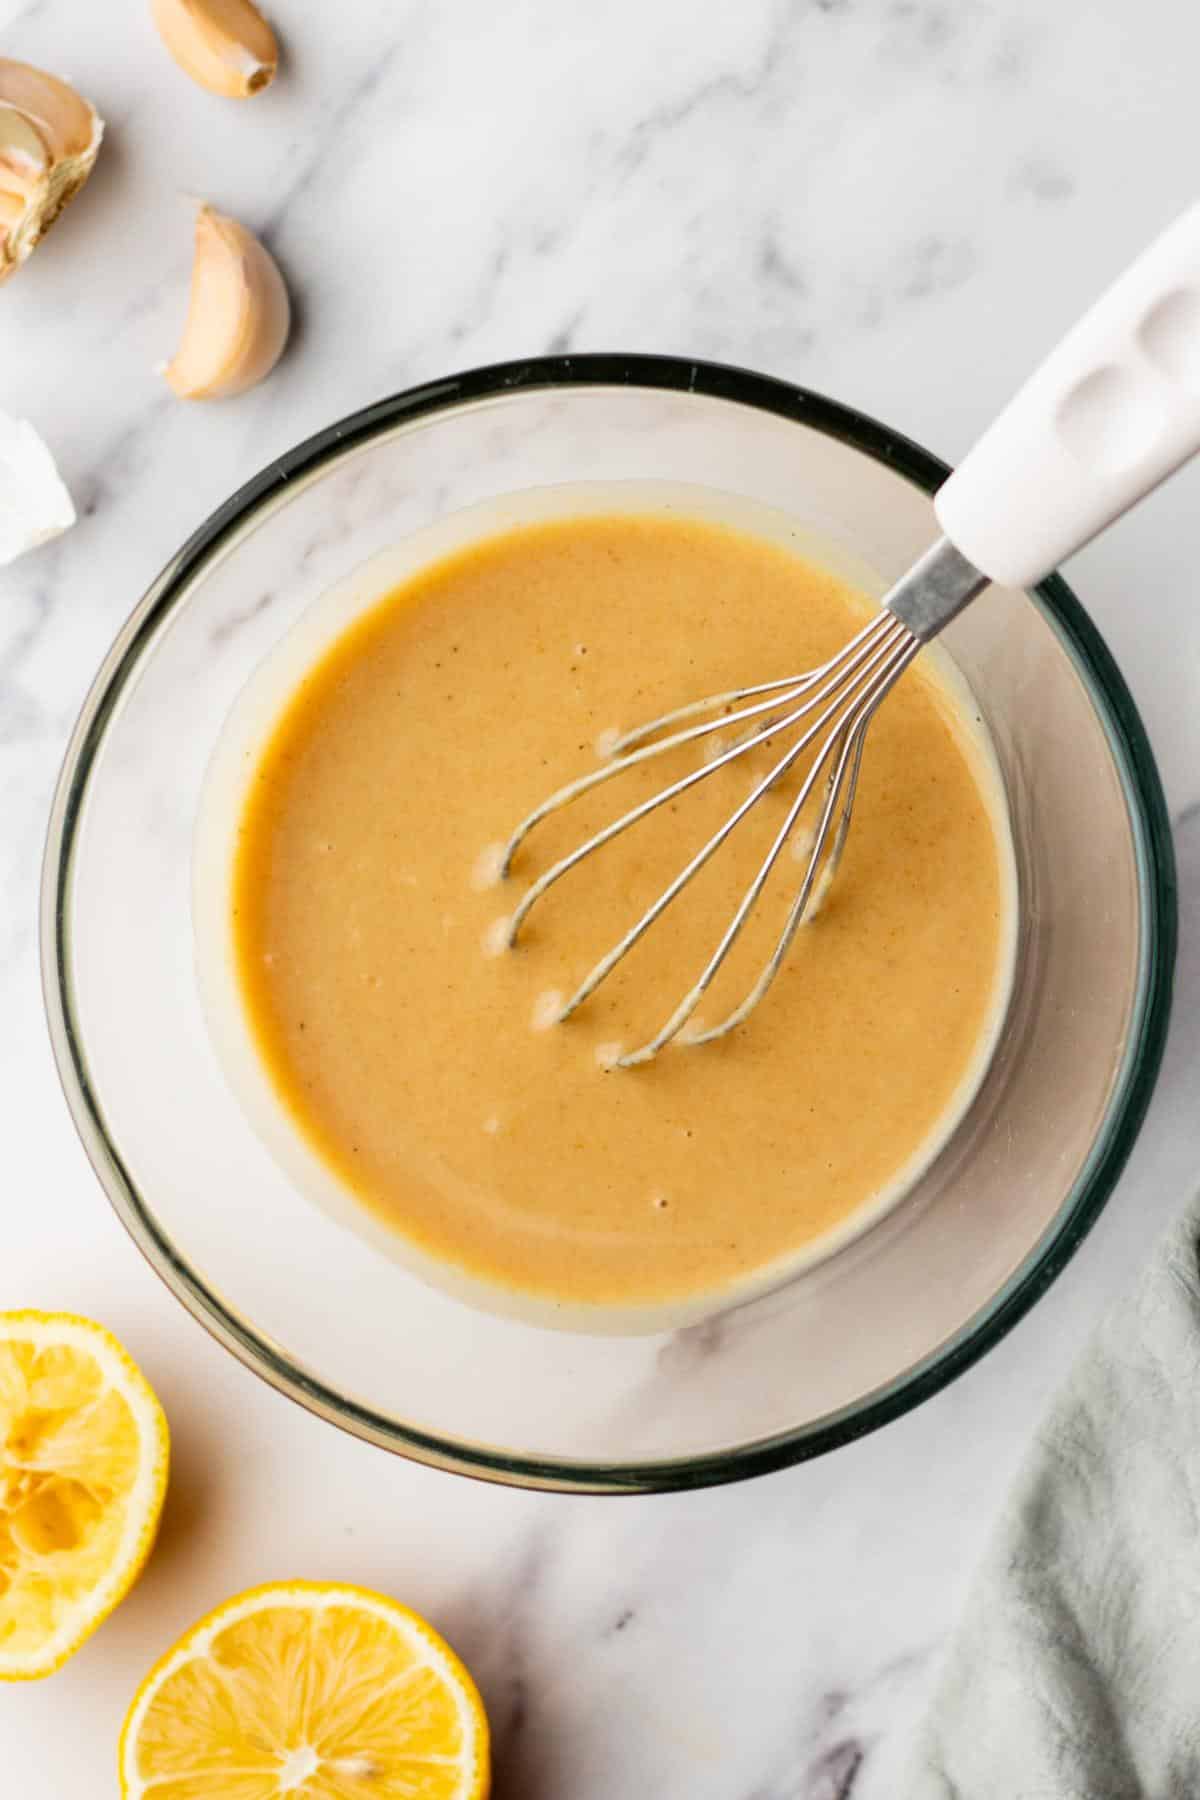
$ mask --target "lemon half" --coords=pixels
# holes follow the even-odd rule
[[[146,1677],[125,1721],[118,1755],[123,1800],[278,1800],[484,1800],[489,1788],[489,1728],[472,1678],[445,1642],[415,1613],[380,1595],[352,1586],[297,1581],[255,1588],[228,1601],[189,1631]]]
[[[52,1674],[113,1609],[135,1581],[152,1546],[166,1486],[169,1452],[166,1419],[149,1384],[117,1340],[98,1324],[70,1315],[28,1311],[0,1313],[0,1679],[29,1679]]]

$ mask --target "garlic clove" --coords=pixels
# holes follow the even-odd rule
[[[98,122],[93,108],[65,81],[31,65],[0,57],[0,99],[26,115],[38,128],[54,162],[83,155],[92,144]]]
[[[28,64],[0,57],[0,283],[15,271],[84,182],[96,160],[104,125],[88,102],[63,81]]]
[[[151,0],[152,17],[171,56],[199,85],[224,97],[249,98],[270,84],[277,70],[278,50],[273,30],[250,0]]]
[[[257,238],[241,224],[202,205],[196,221],[194,262],[188,313],[179,350],[165,369],[165,378],[178,396],[191,400],[234,396],[252,387],[270,371],[283,351],[290,324],[290,308],[287,291],[276,263]]]
[[[0,566],[54,538],[75,523],[75,509],[47,446],[29,423],[0,413]]]
[[[7,102],[0,102],[0,191],[27,198],[45,178],[50,167],[51,155],[46,143],[27,114]]]

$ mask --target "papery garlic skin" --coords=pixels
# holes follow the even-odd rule
[[[76,522],[75,509],[46,444],[28,422],[0,413],[0,566],[56,537]]]
[[[100,147],[104,126],[94,109],[67,83],[31,65],[0,57],[0,283],[15,272],[90,174]]]
[[[196,220],[195,251],[189,307],[180,347],[164,371],[167,382],[181,399],[208,399],[226,397],[245,392],[270,372],[285,346],[290,325],[290,306],[286,287],[274,259],[254,235],[236,221],[202,205]]]
[[[226,97],[245,98],[263,90],[274,79],[278,58],[277,42],[270,26],[250,0],[151,0],[151,14],[165,45],[177,64],[206,90]]]

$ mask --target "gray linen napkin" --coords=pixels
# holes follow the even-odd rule
[[[1045,1421],[978,1579],[919,1742],[907,1800],[1200,1800],[1200,1200],[1198,1195],[1158,1247],[1136,1290],[1110,1312]]]

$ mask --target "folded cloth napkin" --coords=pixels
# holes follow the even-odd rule
[[[971,1597],[921,1737],[906,1800],[1200,1800],[1200,1195],[1164,1239],[1135,1291],[1109,1314],[1044,1423]]]

